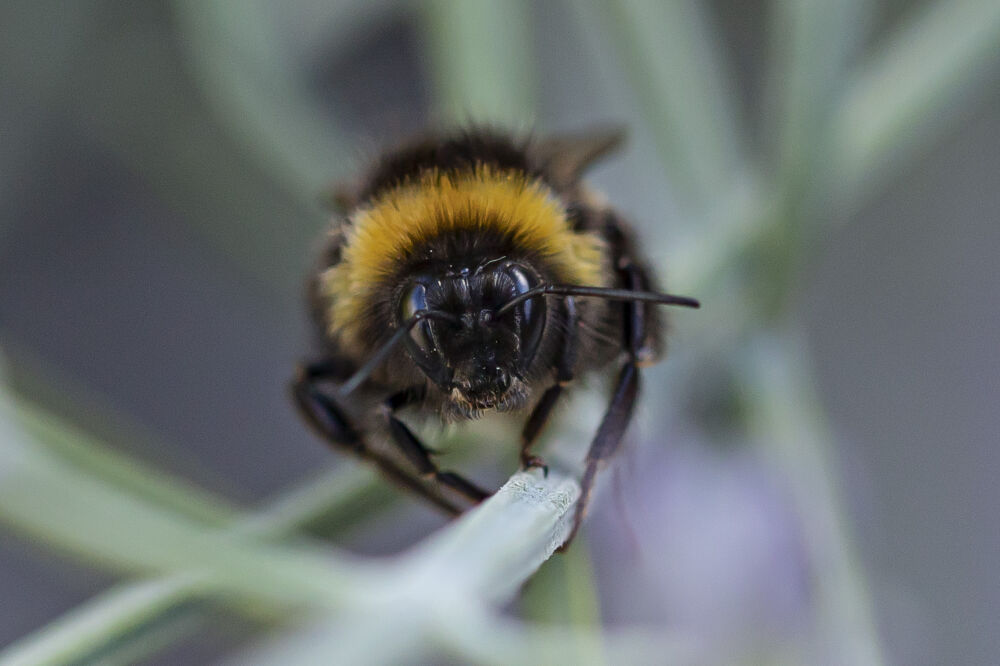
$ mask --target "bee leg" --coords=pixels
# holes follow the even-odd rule
[[[562,304],[566,324],[562,349],[557,365],[556,384],[548,389],[536,405],[522,431],[521,438],[521,465],[523,469],[541,467],[545,476],[548,476],[548,467],[541,457],[531,454],[530,450],[544,427],[565,386],[573,379],[578,346],[577,329],[578,317],[574,297],[566,297]]]
[[[335,362],[328,360],[301,366],[291,384],[291,391],[295,404],[306,421],[320,437],[336,448],[343,449],[375,465],[384,476],[397,485],[418,495],[452,515],[461,514],[461,508],[444,498],[429,492],[417,476],[400,466],[393,460],[371,449],[365,444],[363,435],[351,423],[335,400],[319,388],[318,382],[337,375]]]
[[[639,370],[635,364],[627,361],[621,369],[611,401],[586,457],[584,474],[581,483],[581,493],[576,505],[571,533],[559,550],[565,550],[573,540],[585,516],[592,493],[594,482],[599,465],[612,456],[616,450],[631,419],[639,387]]]
[[[491,494],[456,473],[440,470],[431,458],[432,453],[393,412],[405,405],[409,395],[405,392],[392,397],[386,402],[389,412],[387,417],[393,442],[414,465],[423,479],[436,482],[453,490],[475,503],[481,502]]]
[[[625,323],[625,347],[638,367],[646,367],[655,363],[661,353],[660,339],[662,334],[660,320],[657,314],[657,306],[649,303],[631,303],[631,311],[626,310]],[[646,267],[637,262],[634,257],[635,243],[621,221],[615,213],[609,211],[605,219],[604,235],[611,249],[615,267],[623,287],[634,290],[647,291],[655,288]]]
[[[541,468],[545,476],[548,477],[548,467],[541,457],[531,453],[530,449],[537,439],[563,390],[561,385],[558,384],[547,389],[531,413],[521,433],[521,444],[520,461],[522,469]]]
[[[317,382],[332,377],[335,371],[331,361],[326,360],[299,367],[292,382],[291,389],[295,403],[305,420],[320,434],[332,444],[341,448],[345,448],[358,455],[364,455],[364,445],[360,435],[350,422],[338,404],[317,386]]]
[[[586,514],[591,497],[598,467],[615,453],[631,420],[639,388],[639,363],[646,347],[646,322],[645,309],[642,303],[626,302],[624,309],[623,345],[628,352],[628,358],[620,370],[611,400],[587,454],[584,474],[581,480],[581,492],[575,508],[572,528],[569,536],[559,550],[564,551],[573,540]],[[619,264],[621,273],[627,288],[640,290],[649,281],[642,270],[623,256]]]

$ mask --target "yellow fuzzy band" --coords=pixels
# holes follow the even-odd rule
[[[515,246],[542,258],[560,282],[583,285],[601,285],[603,244],[595,234],[573,232],[562,203],[545,184],[518,171],[497,171],[481,165],[474,170],[455,173],[427,172],[380,195],[350,217],[340,262],[326,271],[322,278],[323,290],[330,304],[330,334],[357,348],[364,348],[359,320],[368,311],[378,292],[378,285],[398,269],[401,260],[426,241],[452,231],[502,231],[508,233]]]

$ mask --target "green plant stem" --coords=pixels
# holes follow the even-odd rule
[[[815,590],[818,615],[812,629],[814,659],[839,663],[875,665],[884,663],[865,574],[852,545],[850,522],[843,509],[843,495],[836,471],[834,448],[809,368],[809,356],[799,334],[787,329],[781,332],[761,336],[751,348],[745,368],[746,392],[751,402],[750,423],[752,432],[773,467],[781,471],[791,492],[805,538]]]
[[[794,182],[805,176],[806,157],[794,157],[796,148],[808,143],[801,126],[812,126],[819,137],[828,136],[829,155],[813,155],[810,160],[830,163],[818,184],[832,193],[824,197],[839,204],[815,217],[825,223],[844,223],[852,212],[899,163],[936,141],[944,129],[945,108],[955,106],[960,98],[967,104],[990,89],[982,83],[996,77],[1000,64],[1000,4],[989,0],[962,0],[956,3],[932,2],[903,23],[873,54],[856,63],[846,82],[834,87],[836,94],[827,112],[817,107],[812,96],[820,94],[805,64],[775,70],[771,75],[773,90],[786,88],[782,98],[786,111],[772,110],[776,117],[795,116],[797,128],[782,131],[781,168]],[[679,290],[703,297],[708,308],[713,304],[707,296],[716,284],[731,288],[731,284],[719,278],[745,266],[748,249],[769,242],[800,250],[782,230],[807,212],[789,213],[789,185],[743,183],[722,197],[718,223],[711,225],[712,232],[681,240],[671,255],[671,281]],[[820,24],[813,31],[828,30],[819,13],[811,20],[800,15],[808,9],[820,12],[824,9],[786,1],[773,31],[784,36],[774,50],[787,58],[794,49],[809,49],[809,39],[799,38],[792,46],[788,23]],[[744,301],[729,311],[746,323],[752,309]],[[833,44],[825,50],[838,52]],[[844,45],[857,38],[845,38]]]
[[[422,4],[427,46],[436,90],[438,120],[452,123],[495,122],[515,129],[531,121],[535,106],[536,88],[530,30],[529,5],[521,0],[498,2],[487,0],[429,0]]]
[[[83,436],[37,408],[0,395],[0,516],[14,526],[92,559],[126,569],[174,571],[191,561],[190,573],[173,574],[161,580],[122,585],[18,644],[29,654],[60,654],[67,648],[84,651],[116,640],[119,636],[157,618],[182,601],[216,588],[202,569],[216,567],[224,590],[243,589],[240,569],[269,571],[246,591],[266,604],[293,602],[296,587],[307,599],[331,572],[325,560],[320,566],[325,572],[310,582],[296,583],[295,566],[285,567],[281,555],[239,548],[234,540],[276,534],[320,518],[345,520],[333,509],[346,509],[362,498],[377,507],[385,493],[365,468],[325,475],[237,525],[227,537],[211,531],[233,522],[236,513],[222,501],[157,474]],[[190,559],[202,550],[213,555],[197,566]],[[286,578],[287,589],[276,589],[273,584]],[[318,564],[305,560],[303,574]],[[226,561],[226,552],[236,558]]]
[[[23,656],[26,663],[61,663],[81,660],[111,644],[120,644],[131,636],[144,635],[182,604],[203,598],[205,591],[198,578],[183,574],[173,574],[161,578],[118,585],[94,598],[39,631],[20,640],[1,655],[6,658],[16,655]],[[391,493],[384,484],[379,483],[372,471],[363,467],[351,467],[324,474],[286,493],[262,509],[237,522],[231,531],[243,537],[275,539],[319,521],[345,523],[352,508],[363,502],[368,508],[367,516],[380,505],[386,505]],[[186,615],[197,615],[203,606],[195,602],[184,609]]]
[[[296,66],[278,46],[276,36],[269,33],[269,4],[257,2],[177,0],[174,4],[181,36],[192,74],[223,124],[285,190],[306,207],[316,207],[320,195],[333,179],[346,176],[348,143],[318,102],[310,96]]]
[[[452,581],[461,569],[457,564],[468,556],[479,564],[456,589],[493,603],[509,597],[566,536],[566,515],[575,497],[576,483],[554,476],[541,486],[528,475],[516,475],[490,502],[418,548],[395,566],[380,574],[300,547],[263,545],[260,541],[330,514],[330,506],[345,507],[373,487],[370,479],[343,472],[319,479],[227,529],[207,529],[174,510],[80,472],[18,432],[12,418],[0,420],[7,431],[0,433],[2,468],[0,479],[0,516],[10,524],[91,559],[125,570],[172,572],[161,579],[118,587],[39,633],[10,646],[3,658],[26,655],[56,662],[83,658],[147,629],[184,601],[202,599],[224,592],[255,603],[236,606],[254,615],[280,607],[305,605],[335,608],[380,595],[395,595],[414,576]],[[42,498],[30,490],[38,486],[52,489]]]
[[[684,0],[679,2],[637,2],[633,0],[615,0],[609,3],[594,4],[593,9],[600,9],[601,25],[607,29],[624,65],[624,70],[655,139],[660,157],[675,183],[675,194],[692,214],[703,215],[714,208],[720,194],[733,187],[744,167],[738,115],[731,91],[732,87],[721,57],[724,50],[699,3]],[[572,3],[577,12],[593,11],[587,3]]]
[[[102,479],[83,473],[21,435],[14,424],[1,420],[3,442],[0,448],[0,519],[20,530],[95,563],[118,571],[144,574],[184,571],[203,581],[207,590],[244,595],[265,607],[311,603],[337,604],[343,597],[337,591],[345,589],[344,566],[303,545],[289,546],[264,545],[205,525],[134,494],[107,485]]]
[[[538,629],[496,614],[490,609],[509,600],[569,532],[572,505],[580,489],[575,481],[553,471],[546,479],[538,471],[516,473],[497,494],[390,564],[389,570],[374,577],[365,603],[351,614],[323,618],[238,655],[234,663],[283,664],[306,658],[327,663],[380,664],[403,658],[409,661],[434,661],[434,647],[454,652],[464,661],[491,664],[580,664],[581,652],[585,663],[603,662],[605,638],[576,626]],[[628,663],[689,657],[693,654],[703,655],[704,646],[695,646],[657,632],[627,630],[609,635],[608,663]]]
[[[431,635],[465,631],[463,607],[473,614],[478,607],[493,607],[508,602],[520,587],[566,538],[571,528],[572,508],[580,490],[576,481],[553,470],[546,478],[538,471],[516,473],[497,493],[406,553],[379,564],[367,563],[357,565],[357,579],[352,583],[365,591],[327,626],[320,641],[310,645],[309,657],[327,663],[382,663],[406,656],[421,655]],[[289,663],[300,649],[298,640],[276,645],[265,645],[244,659],[254,663]]]
[[[828,2],[824,0],[777,0],[771,9],[772,42],[767,84],[773,93],[774,107],[767,116],[775,123],[776,150],[773,183],[770,194],[774,199],[767,231],[754,246],[751,265],[765,268],[756,278],[754,309],[772,320],[782,315],[804,250],[824,227],[829,215],[829,155],[833,148],[830,128],[833,109],[842,92],[846,70],[860,40],[859,26],[863,24],[864,3],[859,0]]]
[[[845,8],[790,1],[778,5],[774,31],[778,37],[775,54],[789,59],[795,51],[805,51],[798,64],[776,67],[771,76],[771,89],[784,91],[780,105],[772,111],[777,118],[794,117],[794,126],[782,131],[778,184],[745,183],[722,198],[718,223],[711,225],[712,232],[680,240],[671,256],[671,282],[678,290],[702,297],[707,308],[728,299],[724,306],[734,319],[733,332],[747,331],[754,308],[750,295],[732,300],[732,290],[747,289],[746,281],[726,280],[726,276],[745,268],[751,249],[763,247],[783,248],[789,257],[804,250],[789,229],[807,217],[826,223],[843,223],[892,166],[921,147],[929,146],[943,131],[944,105],[954,105],[956,95],[981,96],[988,87],[972,85],[995,76],[1000,64],[1000,4],[986,0],[964,0],[960,3],[934,2],[905,22],[874,54],[856,64],[846,84],[819,83],[832,73],[830,63],[817,62],[807,51],[814,44],[805,36],[794,39],[792,26],[799,24],[804,35],[819,33],[820,44],[844,66],[847,57],[844,48],[858,38],[846,36],[836,43],[828,33],[852,14]],[[775,316],[779,313],[791,275],[791,259],[776,258],[786,284],[769,288]],[[808,144],[806,126],[816,131],[816,144],[827,142],[829,154],[818,153]],[[832,89],[836,93],[827,111],[815,102]],[[813,207],[826,200],[839,202],[837,208],[816,212]],[[823,20],[832,11],[839,19]],[[767,291],[756,284],[755,292]],[[763,254],[754,263],[764,262]]]
[[[210,526],[227,525],[237,514],[237,510],[224,499],[149,467],[133,458],[115,451],[97,440],[42,409],[21,399],[0,399],[0,419],[18,423],[46,449],[77,469],[100,478],[107,484],[123,489],[153,503]]]
[[[550,624],[559,623],[578,626],[600,626],[600,609],[593,578],[593,570],[587,550],[581,547],[571,549],[562,557],[553,559],[546,563],[526,588],[521,598],[521,608],[526,619]]]
[[[481,609],[467,608],[462,614],[462,631],[440,631],[442,643],[464,661],[481,664],[534,666],[538,664],[576,666],[583,663],[634,664],[711,664],[724,663],[724,646],[711,646],[668,631],[629,627],[605,630],[599,635],[582,635],[579,626],[542,626],[526,624],[501,615],[485,612]]]
[[[849,61],[860,41],[858,26],[863,24],[864,3],[859,0],[828,2],[824,0],[776,0],[771,9],[771,31],[772,43],[767,84],[775,102],[775,108],[769,109],[777,145],[777,181],[798,189],[815,179],[817,162],[826,156],[830,147],[829,121],[832,115],[833,101],[840,96]]]
[[[79,663],[87,661],[123,637],[137,632],[194,595],[200,589],[195,579],[182,576],[170,576],[165,578],[118,586],[112,590],[80,605],[38,631],[16,641],[0,652],[0,661],[8,666]]]
[[[102,483],[126,491],[166,509],[200,521],[209,526],[226,527],[227,532],[243,538],[276,539],[304,529],[319,527],[324,534],[348,528],[388,507],[398,493],[368,467],[351,464],[322,474],[285,492],[259,510],[237,520],[237,512],[223,500],[151,471],[127,456],[115,452],[40,409],[20,400],[0,401],[0,421],[18,422],[52,453],[57,454],[79,470],[97,476]],[[133,659],[142,650],[153,652],[161,646],[150,638],[163,627],[172,637],[195,628],[193,622],[178,622],[178,614],[190,619],[203,615],[205,591],[198,580],[188,575],[170,575],[163,578],[117,585],[10,647],[15,654],[52,655],[66,649],[79,660],[89,654],[103,652],[108,645],[128,648]],[[456,441],[449,446],[462,448],[464,443]],[[129,645],[140,642],[140,646],[134,650]]]
[[[585,543],[580,543],[577,547],[571,548],[560,557],[550,559],[529,582],[521,596],[520,605],[524,619],[536,624],[553,625],[579,629],[579,640],[572,650],[577,664],[604,664],[603,652],[600,642],[601,615],[593,569]]]
[[[990,88],[989,81],[995,81],[1000,64],[1000,4],[994,0],[940,0],[923,4],[885,39],[883,44],[853,73],[848,90],[835,109],[832,131],[835,149],[833,156],[835,183],[842,198],[856,201],[870,193],[919,149],[929,146],[944,131],[946,121],[955,122],[956,114],[947,112],[971,106],[968,102]]]
[[[529,624],[489,610],[477,604],[455,604],[439,612],[430,602],[419,618],[393,613],[380,616],[385,624],[399,629],[400,641],[386,641],[384,635],[370,637],[358,634],[366,628],[357,618],[325,617],[259,644],[235,656],[228,664],[254,663],[259,666],[311,662],[380,666],[395,657],[404,663],[460,663],[506,666],[525,665],[577,666],[582,663],[637,664],[725,664],[726,646],[710,645],[659,629],[624,627],[608,630],[599,635],[582,633],[579,627]],[[415,623],[420,631],[412,633]]]

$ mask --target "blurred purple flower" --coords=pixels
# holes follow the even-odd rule
[[[601,588],[603,617],[608,624],[636,623],[655,624],[716,644],[743,650],[763,649],[792,639],[808,626],[809,600],[808,566],[801,535],[789,497],[774,474],[746,448],[719,449],[706,446],[689,437],[669,437],[667,441],[649,442],[622,456],[606,480],[602,499],[596,504],[589,539]]]

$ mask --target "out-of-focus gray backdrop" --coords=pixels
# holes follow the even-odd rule
[[[309,348],[299,286],[325,216],[269,173],[229,127],[190,61],[191,19],[164,3],[7,3],[0,10],[0,333],[15,385],[22,392],[149,461],[243,502],[254,502],[335,459],[297,421],[284,394],[291,367]],[[837,440],[838,470],[887,653],[898,664],[992,663],[1000,653],[995,623],[1000,602],[999,484],[1000,312],[1000,90],[994,77],[972,104],[955,110],[940,139],[895,173],[842,224],[822,237],[800,269],[796,298]],[[310,4],[273,12],[271,29],[311,94],[349,143],[329,158],[329,179],[348,173],[371,150],[433,122],[429,64],[412,11],[382,2],[353,30],[349,11],[340,21],[312,24]],[[776,493],[733,453],[690,445],[680,453],[642,449],[638,461],[674,456],[657,478],[640,478],[666,507],[668,524],[702,549],[693,553],[666,535],[643,553],[678,574],[665,587],[687,605],[647,611],[610,583],[616,548],[593,549],[607,616],[614,620],[716,621],[727,599],[702,600],[682,583],[706,575],[703,560],[741,542],[729,533],[771,518],[746,508],[745,493]],[[538,87],[535,116],[523,124],[543,132],[608,121],[637,125],[635,102],[608,57],[559,1],[531,8]],[[5,532],[0,548],[0,645],[26,634],[106,587],[111,578]],[[767,28],[761,4],[718,1],[709,13],[722,30],[746,124],[760,124]],[[643,228],[665,242],[663,219],[675,214],[660,192],[663,172],[640,168],[656,161],[641,128],[622,156],[601,166],[595,180]],[[441,520],[422,507],[410,507],[407,519],[357,535],[354,546],[367,552],[388,552],[417,538]],[[214,630],[158,660],[209,659],[240,639]],[[892,0],[875,8],[863,47],[920,3]],[[593,534],[619,534],[622,509],[609,500],[598,508]],[[766,610],[779,632],[794,620],[795,585]],[[687,502],[711,503],[717,534],[684,523]],[[795,533],[762,527],[763,539],[795,541]],[[795,567],[764,549],[765,567]],[[755,590],[741,588],[748,600],[742,610],[751,614]]]

